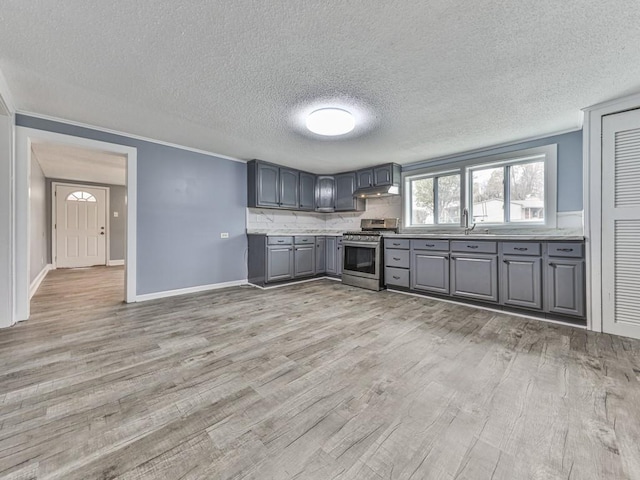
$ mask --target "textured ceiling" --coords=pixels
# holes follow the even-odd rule
[[[32,150],[46,177],[56,179],[72,180],[117,185],[126,185],[126,158],[120,155],[88,149],[60,145],[49,143],[33,143]]]
[[[260,158],[325,173],[389,161],[404,163],[581,127],[582,107],[640,90],[640,2],[636,0],[498,0],[292,1],[288,0],[188,1],[150,0],[144,2],[5,0],[0,4],[0,64],[19,110],[63,118],[198,148],[243,159]],[[354,109],[362,123],[350,136],[329,140],[305,134],[300,125],[304,112],[333,100]]]

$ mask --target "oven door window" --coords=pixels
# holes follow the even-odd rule
[[[376,252],[376,248],[368,247],[354,246],[344,245],[344,270],[366,274],[376,275],[376,261],[375,256]]]

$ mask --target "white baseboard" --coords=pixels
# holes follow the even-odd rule
[[[54,267],[50,264],[46,264],[38,275],[33,281],[30,286],[29,293],[29,299],[31,299],[35,294],[48,273]]]
[[[157,299],[200,292],[238,286],[249,284],[246,278],[242,280],[232,281],[186,288],[160,292],[138,295],[137,294],[135,302],[142,302]]]
[[[125,264],[123,259],[119,260],[108,260],[107,265],[108,266],[121,266]]]

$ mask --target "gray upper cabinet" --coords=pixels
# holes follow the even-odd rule
[[[326,237],[316,237],[316,259],[315,274],[326,273]]]
[[[542,259],[538,257],[527,257],[525,252],[522,256],[503,256],[502,263],[500,296],[502,304],[511,306],[538,309],[542,309]],[[520,248],[534,249],[533,247],[525,246]]]
[[[330,212],[334,211],[335,205],[335,180],[333,176],[318,176],[316,182],[316,210],[322,212]]]
[[[310,245],[296,245],[294,248],[294,277],[296,278],[306,276],[311,276],[315,274],[315,254],[316,248],[314,242]]]
[[[585,312],[585,286],[584,263],[583,259],[555,258],[549,258],[546,263],[546,310],[553,313],[583,317]]]
[[[294,249],[293,245],[271,246],[271,245],[267,247],[267,268],[266,281],[271,282],[292,279],[294,275]]]
[[[361,170],[356,172],[356,177],[357,189],[361,188],[368,187],[373,185],[374,178],[373,169],[367,169]]]
[[[283,168],[279,168],[280,207],[296,209],[299,208],[299,171]]]
[[[443,294],[449,294],[449,253],[443,253],[424,251],[411,251],[411,268],[410,283],[412,289]]]
[[[316,176],[312,174],[304,172],[299,172],[299,208],[302,210],[315,210],[315,194]]]
[[[394,164],[387,164],[385,165],[378,166],[373,169],[373,185],[378,186],[392,185],[396,184],[400,184],[401,170],[400,165]]]
[[[477,300],[496,302],[498,301],[498,283],[497,256],[468,256],[455,254],[450,257],[451,279],[451,292],[453,295]]]
[[[253,192],[255,197],[255,206],[274,207],[279,207],[280,201],[279,174],[279,167],[269,164],[261,162],[257,162],[253,167],[255,179],[255,191]],[[249,205],[253,204],[250,199]]]
[[[354,172],[340,174],[335,176],[335,211],[363,211],[365,207],[364,199],[353,198],[355,197],[353,195],[356,189],[356,173]]]

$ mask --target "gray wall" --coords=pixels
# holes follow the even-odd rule
[[[31,284],[49,262],[48,247],[50,243],[50,230],[47,229],[47,205],[50,211],[50,201],[47,203],[46,194],[46,184],[45,177],[40,165],[34,155],[31,156],[30,191],[29,195],[30,207],[30,264],[29,268],[30,282]]]
[[[17,114],[16,125],[129,146],[137,148],[138,165],[137,252],[137,294],[144,294],[245,279],[246,275],[246,164],[72,125]],[[229,239],[220,239],[220,232],[229,232]]]
[[[61,179],[56,179],[46,178],[47,229],[51,233],[52,215],[52,182],[58,182],[84,185],[109,187],[110,191],[109,197],[110,209],[108,213],[110,234],[110,255],[108,260],[124,260],[126,237],[126,187],[118,185],[112,185],[89,182],[83,182]],[[47,243],[47,258],[49,263],[52,263],[53,254],[52,249],[52,242],[49,234],[49,239]],[[117,211],[119,216],[116,219],[113,215],[113,211]]]
[[[504,153],[552,144],[558,144],[557,179],[558,183],[557,212],[578,211],[583,209],[583,186],[582,181],[583,167],[582,144],[582,130],[569,133],[497,148],[488,148],[478,152],[456,155],[412,164],[403,166],[403,172],[429,167],[448,164],[480,157]]]

